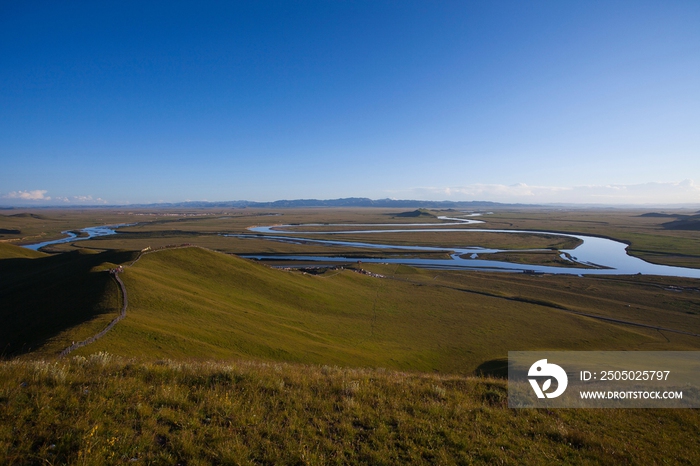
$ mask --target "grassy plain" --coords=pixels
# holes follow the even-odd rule
[[[675,333],[612,323],[572,314],[568,310],[685,331],[700,330],[700,318],[697,314],[698,291],[679,292],[654,285],[574,277],[534,277],[423,270],[402,266],[365,266],[388,278],[378,278],[347,269],[317,275],[280,270],[205,249],[190,247],[148,253],[121,275],[130,295],[128,317],[100,340],[80,350],[77,354],[105,351],[128,357],[222,359],[235,357],[345,366],[382,367],[403,370],[474,374],[484,362],[505,359],[508,350],[545,349],[699,349],[700,338]],[[56,335],[46,350],[54,351],[57,341],[69,345],[80,325]]]
[[[78,248],[115,249],[139,249],[177,243],[191,243],[234,254],[287,253],[342,254],[342,249],[323,246],[304,246],[222,237],[220,233],[245,234],[250,226],[311,223],[327,224],[336,223],[360,224],[367,223],[409,223],[442,222],[430,217],[398,217],[405,210],[364,208],[333,209],[327,208],[283,209],[112,209],[4,211],[0,217],[0,231],[22,231],[18,234],[0,233],[0,241],[11,241],[20,244],[61,237],[61,231],[102,224],[139,223],[121,230],[124,234],[77,243]],[[643,216],[649,209],[566,209],[500,208],[487,215],[472,218],[486,221],[466,228],[513,229],[556,231],[604,236],[628,243],[629,253],[654,263],[700,268],[700,231],[667,229],[663,225],[674,218]],[[573,246],[559,238],[518,238],[514,235],[482,234],[474,232],[453,234],[445,232],[433,235],[428,233],[409,233],[353,236],[343,234],[342,239],[379,243],[416,244],[447,246],[474,246],[520,249],[535,247],[552,247],[567,248]],[[445,210],[431,210],[432,215],[459,216],[460,212]],[[54,247],[55,251],[66,251],[74,248],[69,244]],[[694,214],[687,210],[675,210],[676,214]],[[338,239],[331,235],[327,239]]]
[[[213,253],[194,249],[188,252],[170,251],[146,256],[123,276],[133,294],[129,318],[94,348],[111,350],[120,345],[119,355],[134,356],[125,347],[139,348],[138,355],[217,357],[256,357],[319,363],[329,356],[335,364],[361,361],[363,365],[422,370],[454,370],[443,363],[449,359],[466,374],[482,361],[505,356],[501,341],[519,343],[526,349],[536,342],[542,348],[559,348],[562,344],[535,330],[531,341],[522,341],[518,335],[521,324],[545,319],[560,306],[579,312],[623,318],[665,327],[697,329],[697,298],[689,291],[679,300],[679,292],[639,283],[621,285],[619,279],[511,275],[424,271],[402,267],[391,269],[369,266],[394,279],[378,285],[375,279],[347,271],[334,276],[303,276],[259,267],[256,285],[234,296],[231,291],[242,288],[234,279],[221,281],[220,276],[234,277],[251,264]],[[248,226],[279,223],[389,223],[426,222],[425,217],[401,217],[389,209],[298,209],[277,211],[230,210],[152,211],[115,211],[63,212],[45,211],[11,217],[15,222],[58,221],[64,229],[74,229],[100,219],[106,223],[141,222],[116,235],[64,244],[53,249],[71,253],[47,256],[2,244],[5,255],[25,255],[0,262],[0,271],[5,275],[3,297],[13,315],[42,315],[57,305],[65,309],[27,327],[12,338],[12,324],[3,340],[5,355],[43,346],[42,354],[49,354],[87,335],[113,317],[119,307],[116,283],[94,271],[99,264],[117,261],[106,256],[117,251],[185,242],[228,253],[266,254],[381,255],[386,252],[322,245],[224,237],[220,233],[245,233]],[[537,219],[540,227],[563,230],[574,225],[595,226],[599,235],[601,225],[617,228],[629,219],[638,229],[651,228],[664,218],[640,217],[639,212],[601,211],[568,212],[528,211],[497,212],[482,217],[487,223],[475,227],[535,229]],[[438,232],[375,235],[374,241],[421,241],[450,245],[465,237],[491,241],[491,245],[521,249],[529,247],[568,247],[560,237],[478,233]],[[227,310],[224,328],[239,345],[229,344],[223,335],[200,335],[191,330],[218,316],[212,309]],[[624,345],[656,345],[643,339],[654,331],[613,327],[626,336],[606,339]],[[561,319],[570,319],[561,330],[576,326],[569,348],[595,348],[598,341],[579,334],[579,317],[564,315]],[[322,317],[331,302],[353,317],[340,326],[351,330],[335,333],[326,328],[338,316]],[[274,331],[267,329],[255,338],[240,333],[242,328],[257,328],[275,317],[274,312],[293,315]],[[396,270],[409,270],[413,281],[438,274],[428,288],[398,281]],[[529,253],[514,253],[505,258],[516,262],[557,259]],[[366,338],[367,311],[369,307],[378,327],[372,327],[374,341]],[[442,332],[447,332],[450,350],[417,343],[441,341]],[[481,335],[466,335],[453,329],[456,323],[481,331]],[[465,300],[464,283],[479,283],[478,292]],[[436,309],[434,325],[424,325],[424,310]],[[178,309],[185,315],[182,325],[165,312]],[[662,254],[665,230],[657,235],[657,254]],[[405,314],[375,314],[383,309],[401,309]],[[308,300],[289,305],[290,296],[308,296]],[[281,342],[278,348],[259,346],[268,339]],[[236,314],[232,309],[249,312],[251,307],[257,311],[255,317]],[[426,332],[423,336],[405,330],[410,324]],[[415,348],[402,348],[404,341],[416,342]],[[687,345],[674,336],[671,344]],[[697,232],[684,232],[689,242]],[[642,296],[638,307],[629,303]],[[500,286],[510,290],[500,297]],[[669,284],[681,282],[677,279],[665,279]],[[498,334],[494,344],[486,340]],[[434,215],[457,213],[433,211]],[[502,322],[497,329],[490,320]],[[142,293],[143,288],[159,299]],[[138,334],[144,341],[131,341]],[[121,344],[110,339],[126,338]]]
[[[0,457],[5,464],[155,464],[159,465],[264,464],[356,464],[377,465],[404,464],[698,464],[700,457],[698,410],[563,410],[507,409],[505,380],[383,370],[242,361],[210,362],[133,360],[97,353],[84,358],[74,357],[59,362],[29,361],[0,363]]]
[[[700,284],[697,280],[672,277],[640,276],[600,276],[536,275],[499,273],[475,273],[456,271],[426,270],[402,266],[395,269],[382,265],[368,264],[363,267],[376,272],[385,274],[388,278],[406,281],[428,287],[450,287],[467,293],[487,295],[506,301],[514,301],[530,303],[561,311],[565,310],[613,318],[655,326],[700,333]],[[685,343],[695,347],[698,343],[695,337],[690,337]]]
[[[585,264],[576,263],[562,258],[558,251],[529,251],[527,252],[511,251],[506,252],[479,254],[477,258],[485,260],[491,260],[523,264],[565,267],[588,268]],[[464,258],[470,258],[469,254],[461,256]]]
[[[334,235],[313,234],[313,239],[352,241],[381,244],[440,247],[479,247],[499,249],[568,249],[576,247],[581,242],[577,239],[553,235],[506,233],[494,233],[475,231],[470,231],[466,227],[464,232],[445,231],[441,232],[398,232],[374,233],[362,234],[362,233]],[[303,237],[303,232],[298,234]]]
[[[113,209],[38,209],[32,210],[12,209],[10,210],[0,210],[0,242],[9,242],[15,244],[25,244],[36,243],[65,237],[61,232],[93,226],[110,224],[129,223],[134,222],[143,217]]]
[[[361,264],[383,279],[346,268],[316,275],[275,269],[226,254],[348,254],[340,247],[224,237],[221,233],[246,233],[249,226],[294,223],[389,223],[426,222],[426,217],[396,217],[397,211],[375,209],[219,210],[40,212],[36,216],[0,217],[0,231],[11,242],[0,243],[0,342],[5,357],[21,357],[0,363],[0,461],[9,464],[114,464],[135,461],[153,464],[401,464],[540,463],[611,464],[694,464],[700,461],[698,410],[510,410],[505,407],[505,381],[489,377],[501,374],[508,350],[700,350],[700,339],[680,332],[700,333],[700,285],[697,280],[647,276],[619,277],[584,277],[427,270],[395,265]],[[668,218],[640,217],[637,211],[560,211],[510,210],[486,216],[482,227],[551,230],[595,234],[632,242],[633,253],[661,262],[694,265],[700,256],[698,231],[670,231],[661,226]],[[116,235],[55,246],[53,256],[14,246],[89,225],[141,222]],[[121,303],[117,285],[105,270],[117,264],[127,266],[121,275],[129,294],[128,315],[103,338],[60,361],[54,358],[61,349],[99,331],[118,313]],[[488,240],[515,248],[560,247],[559,239],[495,234]],[[378,242],[421,240],[449,245],[463,237],[434,237],[387,233],[371,238]],[[201,246],[150,252],[133,264],[141,248],[186,243]]]

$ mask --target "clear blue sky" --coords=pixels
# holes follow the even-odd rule
[[[169,202],[189,200],[260,200],[352,197],[555,202],[700,202],[700,1],[438,1],[306,1],[136,2],[122,1],[48,2],[0,1],[0,205]]]

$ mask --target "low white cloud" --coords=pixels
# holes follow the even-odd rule
[[[2,197],[9,199],[14,199],[34,201],[45,200],[50,200],[52,197],[46,196],[47,190],[41,190],[21,191],[17,191],[11,192]]]
[[[476,184],[454,187],[426,187],[411,189],[411,197],[419,199],[473,201],[490,201],[512,203],[565,203],[588,204],[685,204],[700,203],[700,185],[695,184],[693,180],[685,180],[680,182],[662,183],[648,183],[629,185],[589,185],[568,187],[558,186],[537,186],[521,183],[513,185],[489,184]]]
[[[54,205],[68,205],[83,204],[87,205],[104,204],[108,203],[103,199],[98,197],[96,198],[91,195],[63,196],[56,196],[52,197],[46,195],[47,190],[35,190],[21,191],[11,192],[2,196],[2,199],[10,199],[9,203],[15,203],[25,205],[30,203],[34,203],[38,201],[44,201],[43,204]],[[46,201],[52,201],[47,203]]]
[[[73,196],[72,199],[74,202],[83,203],[100,203],[102,204],[107,202],[101,198],[93,198],[92,194],[87,196]]]
[[[72,204],[82,204],[89,205],[102,204],[106,204],[107,201],[103,199],[98,197],[96,198],[91,195],[77,195],[79,196],[74,196],[61,198],[64,202]]]

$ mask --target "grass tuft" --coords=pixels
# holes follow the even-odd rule
[[[12,361],[0,363],[0,464],[194,464],[470,464],[474,463],[541,464],[543,457],[554,463],[598,464],[603,463],[630,464],[678,463],[697,464],[700,459],[698,410],[509,410],[505,404],[506,381],[494,379],[376,370],[247,361],[204,362],[164,360],[152,362],[100,353],[54,361]]]

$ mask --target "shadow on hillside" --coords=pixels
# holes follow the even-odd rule
[[[77,251],[45,257],[31,259],[19,258],[0,259],[0,355],[4,358],[15,356],[37,349],[61,332],[84,322],[102,313],[113,312],[119,307],[118,290],[107,271],[93,272],[93,268],[106,262],[120,264],[135,258],[135,253],[130,251],[111,251],[94,254]]]
[[[478,366],[475,371],[475,375],[483,377],[489,377],[507,379],[508,375],[508,360],[503,358],[499,359],[495,359],[487,361]]]

